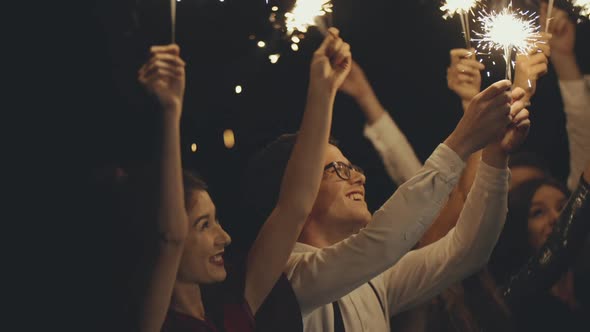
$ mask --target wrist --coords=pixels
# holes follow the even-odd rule
[[[469,105],[471,101],[471,99],[462,99],[461,102],[462,108],[464,112],[467,110]]]
[[[355,99],[365,116],[369,125],[371,125],[381,118],[381,117],[386,111],[372,90],[368,90],[356,97]]]
[[[500,143],[492,143],[487,146],[483,149],[482,156],[482,161],[488,165],[500,169],[504,169],[508,167],[508,163],[509,157],[508,153],[501,147]]]
[[[470,155],[471,155],[472,151],[468,145],[464,143],[467,140],[460,138],[454,131],[443,143],[455,152],[462,160],[466,162]]]

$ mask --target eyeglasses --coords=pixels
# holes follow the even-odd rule
[[[364,171],[359,167],[355,165],[345,163],[340,161],[335,161],[325,166],[324,171],[327,171],[332,168],[335,170],[337,175],[343,180],[349,180],[351,177],[351,170],[353,170],[360,174],[364,175]]]

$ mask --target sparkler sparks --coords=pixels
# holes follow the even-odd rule
[[[332,5],[331,0],[300,0],[295,3],[291,12],[285,13],[286,22],[285,23],[288,34],[291,35],[294,31],[307,32],[308,27],[317,25],[317,18],[332,12]],[[329,27],[325,27],[326,30]]]
[[[481,0],[447,0],[445,4],[441,8],[440,6],[441,11],[446,12],[443,16],[444,19],[452,18],[456,14],[460,15],[459,16],[467,48],[470,48],[470,43],[469,18],[469,12],[472,12],[472,10]]]
[[[587,17],[589,20],[590,18],[590,0],[574,0],[572,1],[573,5],[579,10],[580,17],[581,16]]]
[[[478,49],[483,51],[504,50],[504,58],[506,65],[506,78],[511,80],[511,73],[510,68],[512,52],[514,50],[518,53],[528,54],[533,47],[536,41],[540,36],[539,32],[540,26],[535,23],[538,17],[535,13],[519,11],[513,13],[512,4],[498,13],[494,12],[489,14],[483,10],[477,20],[481,23],[483,33],[475,33],[479,38],[474,38],[478,43]]]
[[[456,14],[466,13],[471,11],[481,0],[447,0],[446,2],[440,9],[446,13],[443,16],[444,19],[452,18]]]

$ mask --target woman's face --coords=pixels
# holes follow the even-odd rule
[[[542,185],[534,194],[529,211],[528,218],[528,222],[529,244],[536,250],[540,249],[545,242],[552,231],[554,225],[562,209],[565,205],[567,201],[567,198],[563,192],[555,187],[548,185]]]
[[[217,219],[215,206],[212,201],[209,195],[206,191],[200,190],[192,193],[192,201],[188,212],[189,224],[189,232],[186,240],[184,249],[177,278],[184,282],[204,284],[223,281],[226,276],[223,257],[224,249],[231,242],[231,238],[222,228]]]

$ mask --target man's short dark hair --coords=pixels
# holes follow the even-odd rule
[[[242,178],[241,203],[241,209],[248,221],[248,233],[244,237],[245,245],[249,247],[252,243],[261,227],[272,211],[277,203],[283,176],[297,138],[297,133],[282,134],[276,139],[257,152],[249,161]],[[338,146],[336,140],[330,137],[330,144]]]

